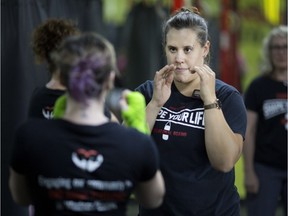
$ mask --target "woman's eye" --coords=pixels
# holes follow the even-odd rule
[[[170,47],[169,50],[171,53],[175,53],[176,51],[176,49],[172,47]]]
[[[192,48],[185,48],[184,51],[186,53],[190,53],[192,50]]]

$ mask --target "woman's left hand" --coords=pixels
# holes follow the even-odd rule
[[[200,79],[200,96],[204,104],[209,104],[215,102],[216,98],[215,87],[215,77],[216,77],[215,73],[208,65],[204,64],[203,66],[196,66],[192,69],[199,75]]]

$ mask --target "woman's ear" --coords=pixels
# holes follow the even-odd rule
[[[203,56],[204,58],[209,54],[210,48],[210,41],[207,41],[204,46],[203,48],[204,48]]]
[[[113,71],[112,70],[109,76],[107,85],[107,89],[110,90],[114,88],[115,79],[116,73]]]

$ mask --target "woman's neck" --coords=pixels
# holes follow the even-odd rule
[[[57,73],[53,73],[53,74],[50,80],[46,85],[46,86],[48,89],[59,90],[66,90],[65,86],[64,86],[60,83],[59,76],[58,77]]]
[[[272,76],[275,80],[282,82],[287,82],[287,69],[277,69],[279,70],[275,70]]]
[[[67,98],[67,103],[65,112],[63,118],[64,119],[77,124],[89,125],[94,126],[103,124],[108,122],[109,120],[104,114],[104,101],[102,100],[91,99],[87,101],[87,105],[77,102],[69,98],[68,100]]]
[[[190,82],[189,83],[185,83],[179,82],[174,80],[175,85],[178,90],[181,94],[185,96],[190,97],[193,95],[194,90],[200,90],[200,77],[198,77],[196,78]]]

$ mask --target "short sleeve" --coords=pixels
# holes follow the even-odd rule
[[[257,86],[256,81],[253,81],[249,86],[246,92],[245,93],[244,97],[245,105],[248,110],[251,110],[257,112],[259,109],[258,100],[259,102],[257,95],[258,95],[257,90]],[[261,103],[260,106],[261,108]],[[259,95],[261,95],[260,93]]]
[[[135,91],[137,91],[141,93],[142,93],[145,98],[145,100],[147,105],[150,101],[152,97],[153,93],[153,81],[149,80],[147,81],[136,88],[135,87]]]
[[[243,139],[244,139],[246,131],[247,121],[247,117],[246,108],[244,102],[243,97],[236,89],[232,88],[229,88],[222,91],[220,99],[222,103],[222,108],[224,116],[228,124],[234,133],[238,133],[242,135]]]

